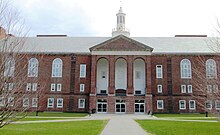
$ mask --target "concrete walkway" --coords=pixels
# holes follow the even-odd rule
[[[110,119],[108,123],[102,132],[101,135],[147,135],[147,133],[136,123],[134,119],[147,119],[148,116],[144,115],[131,115],[127,114],[119,115],[115,114],[113,115],[109,114],[105,115],[100,114],[96,114],[92,116],[92,118],[97,119],[103,119],[104,117]]]

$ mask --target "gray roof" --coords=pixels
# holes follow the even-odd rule
[[[111,37],[28,37],[26,41],[25,42],[22,52],[29,53],[56,53],[54,54],[63,53],[90,53],[89,48],[110,39]],[[211,49],[209,44],[215,38],[201,37],[130,37],[133,39],[137,41],[153,48],[153,54],[204,54],[208,54],[213,53],[215,52]]]

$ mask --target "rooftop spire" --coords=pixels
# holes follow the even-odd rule
[[[116,36],[121,35],[121,34],[126,36],[129,37],[130,35],[130,34],[129,30],[125,28],[125,18],[126,14],[124,12],[123,14],[122,6],[120,6],[119,12],[116,14],[117,18],[117,24],[116,29],[115,27],[112,31],[112,35],[113,37]]]

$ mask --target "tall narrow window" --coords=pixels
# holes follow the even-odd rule
[[[63,108],[63,98],[57,98],[57,108]]]
[[[186,93],[186,85],[181,85],[181,93]]]
[[[195,100],[189,100],[189,109],[191,110],[195,110],[196,108]]]
[[[29,105],[29,98],[24,98],[23,101],[23,107],[28,107]]]
[[[188,85],[188,93],[192,93],[193,89],[192,91],[192,85]]]
[[[62,77],[62,64],[63,66],[62,61],[60,58],[57,58],[53,60],[52,67],[52,77]]]
[[[163,100],[157,100],[157,109],[164,109]]]
[[[86,76],[86,64],[80,64],[80,78],[85,78]]]
[[[191,74],[191,62],[187,59],[183,59],[180,64],[181,74],[181,78],[184,79],[190,79],[192,77]]]
[[[80,84],[80,92],[84,92],[85,84]]]
[[[158,93],[162,93],[162,85],[157,85],[157,87]]]
[[[85,108],[85,99],[79,99],[78,102],[78,108]]]
[[[28,77],[37,77],[38,75],[38,60],[35,58],[31,58],[28,63]]]
[[[37,107],[38,105],[38,98],[32,98],[32,107]]]
[[[1,95],[0,98],[0,106],[4,106],[4,99]]]
[[[57,91],[61,91],[62,89],[62,84],[57,84]]]
[[[163,78],[162,65],[156,65],[156,78]]]
[[[182,110],[186,109],[186,101],[184,100],[179,100],[179,109]]]
[[[14,77],[15,63],[15,62],[14,58],[7,58],[5,61],[4,72],[4,76],[7,77]]]
[[[209,78],[216,78],[217,76],[216,62],[212,59],[208,59],[206,62],[206,77]]]
[[[206,109],[207,109],[211,110],[212,108],[212,101],[206,101],[205,103]]]
[[[48,98],[48,105],[47,103],[48,108],[53,108],[54,106],[54,98]]]

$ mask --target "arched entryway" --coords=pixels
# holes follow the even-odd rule
[[[115,87],[116,91],[118,89],[126,90],[127,88],[127,63],[124,59],[120,58],[116,61],[115,68]]]

